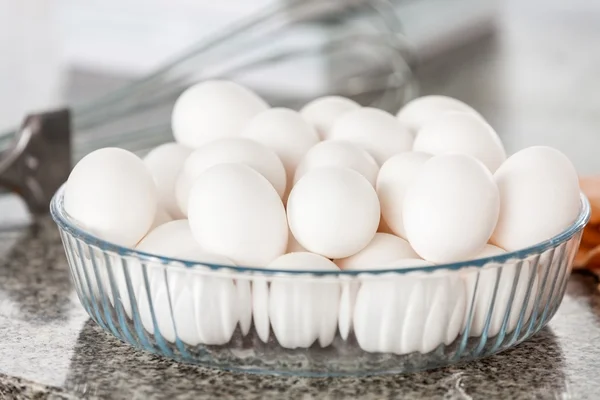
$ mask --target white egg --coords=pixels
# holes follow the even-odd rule
[[[215,165],[229,163],[239,163],[247,165],[265,177],[273,186],[279,195],[283,196],[286,186],[286,174],[283,164],[274,152],[261,144],[245,138],[226,138],[217,140],[203,146],[196,150],[186,159],[176,184],[175,193],[179,207],[186,216],[188,212],[188,203],[190,190],[196,178],[209,168]]]
[[[406,240],[391,234],[381,233],[376,233],[371,241],[367,246],[357,253],[349,257],[334,260],[334,262],[341,270],[351,270],[372,269],[376,267],[382,267],[394,261],[405,258],[414,259],[419,257]]]
[[[298,348],[309,348],[317,339],[321,347],[325,347],[331,344],[335,336],[337,325],[337,317],[340,289],[340,285],[329,277],[320,282],[320,278],[306,274],[306,276],[278,276],[272,279],[269,289],[264,281],[262,285],[254,285],[253,292],[258,301],[254,301],[254,319],[263,323],[257,330],[262,341],[267,342],[269,333],[268,327],[270,323],[277,340],[282,347],[291,349]],[[322,256],[306,252],[297,252],[283,255],[269,264],[267,268],[281,270],[340,271],[335,264]]]
[[[403,256],[399,258],[380,267],[376,268],[380,270],[385,269],[395,270],[398,269],[403,269],[423,267],[434,266],[434,264],[428,261],[421,259],[417,257],[413,258]]]
[[[219,138],[238,136],[247,122],[257,114],[269,108],[268,104],[249,89],[230,81],[212,80],[196,84],[182,93],[175,103],[172,115],[172,131],[177,142],[185,146],[194,149]]]
[[[149,231],[151,231],[157,227],[173,220],[173,218],[165,211],[163,207],[159,205],[157,208],[151,227],[150,226]]]
[[[306,251],[295,238],[291,232],[292,231],[288,231],[288,245],[286,251],[286,253],[300,252],[306,252]]]
[[[419,130],[414,142],[413,151],[425,152],[433,155],[450,154],[463,154],[473,156],[485,164],[492,173],[506,160],[506,154],[504,148],[498,136],[491,126],[480,117],[471,113],[449,112],[430,120]]]
[[[332,140],[323,142],[317,144],[308,151],[296,169],[294,181],[295,183],[309,171],[322,167],[333,166],[349,168],[354,170],[363,175],[374,187],[377,177],[379,167],[374,158],[365,150],[349,142]]]
[[[244,307],[239,296],[241,290],[249,290],[244,302],[251,301],[248,281],[236,282],[232,279],[211,276],[209,268],[196,267],[190,268],[175,262],[164,265],[152,262],[144,264],[148,275],[144,280],[139,264],[135,262],[129,265],[129,272],[139,308],[141,322],[148,332],[153,333],[155,321],[161,335],[169,342],[175,342],[175,333],[185,343],[191,345],[203,344],[212,345],[221,345],[229,342],[238,323],[242,324],[242,318],[249,325],[251,310]],[[193,238],[188,221],[178,220],[160,226],[147,235],[137,246],[137,250],[162,256],[188,260],[200,263],[224,265],[235,265],[225,257],[204,251]],[[148,288],[150,293],[152,307],[148,300]],[[154,320],[152,315],[154,309]]]
[[[446,263],[469,259],[482,250],[490,237],[496,224],[500,207],[500,196],[492,175],[481,162],[472,157],[464,155],[443,155],[433,157],[424,164],[416,179],[410,184],[405,193],[403,207],[403,221],[408,241],[415,250],[422,258],[435,263]]]
[[[319,139],[315,129],[304,120],[300,114],[292,110],[283,108],[273,108],[259,114],[248,123],[242,133],[242,136],[256,141],[271,149],[278,155],[286,170],[287,178],[287,190],[284,199],[287,199],[287,194],[291,189],[296,168],[308,150],[313,146],[318,143]]]
[[[370,153],[380,165],[396,154],[412,150],[413,139],[408,130],[392,115],[382,110],[366,107],[347,112],[336,121],[331,132],[330,138],[337,140],[345,140],[353,143],[361,147]]]
[[[535,146],[520,151],[509,157],[495,173],[494,178],[499,188],[501,203],[500,217],[491,241],[494,244],[509,251],[525,248],[549,239],[563,231],[575,221],[580,209],[579,188],[577,172],[567,157],[556,149],[543,146]]]
[[[436,118],[445,113],[451,111],[473,113],[471,114],[479,115],[472,107],[456,99],[450,97],[439,95],[429,95],[414,99],[401,108],[397,114],[397,118],[415,134],[429,121]]]
[[[490,244],[486,244],[480,253],[479,253],[473,257],[474,260],[479,259],[491,257],[502,254],[506,252],[505,250],[498,247]]]
[[[465,324],[469,324],[469,336],[480,337],[485,331],[487,337],[494,337],[499,333],[503,325],[505,332],[512,332],[516,327],[521,316],[521,312],[527,299],[527,292],[531,291],[522,321],[529,321],[537,293],[537,275],[534,273],[534,281],[529,290],[529,280],[532,272],[529,261],[524,261],[519,268],[519,263],[490,263],[481,268],[466,268],[460,271],[467,289],[467,310]],[[473,257],[477,259],[490,257],[506,253],[502,248],[487,244],[482,252]],[[471,312],[471,303],[473,308]]]
[[[152,292],[153,304],[155,308],[158,327],[163,332],[162,322],[171,329],[176,328],[177,337],[187,344],[194,346],[199,344],[212,345],[224,345],[230,341],[240,317],[241,305],[239,304],[238,289],[234,280],[207,275],[202,271],[191,272],[184,266],[175,267],[170,264],[167,276],[169,288],[169,293],[164,291],[164,276],[159,269],[153,276],[156,281],[151,281],[150,288],[156,282],[160,282]],[[210,263],[221,264],[225,262],[219,257],[215,257]],[[172,342],[172,336],[163,335],[167,340]],[[142,307],[140,313],[144,322],[144,314]],[[245,301],[250,301],[250,295]],[[168,293],[170,295],[170,307]]]
[[[309,251],[330,258],[343,258],[353,255],[366,247],[375,234],[379,223],[380,215],[379,203],[375,190],[363,176],[351,169],[334,167],[324,167],[309,172],[295,185],[290,194],[287,209],[290,230],[301,245]]]
[[[116,297],[122,305],[126,314],[132,318],[132,307],[129,295],[135,296],[140,311],[144,310],[144,326],[148,329],[153,329],[146,291],[143,292],[144,296],[140,296],[141,290],[145,290],[145,283],[143,270],[146,270],[148,279],[154,276],[160,267],[149,262],[144,263],[144,268],[139,260],[135,259],[114,257],[109,259],[115,284],[114,290],[120,294]],[[171,257],[180,250],[196,249],[198,246],[191,236],[189,226],[185,220],[180,220],[167,223],[153,230],[141,240],[136,249],[144,252],[153,253],[160,256]],[[113,304],[113,295],[109,291],[109,299]],[[169,329],[165,318],[161,324]],[[127,281],[134,292],[130,293]],[[101,254],[100,259],[105,260]],[[142,305],[143,301],[147,303]]]
[[[354,270],[383,268],[388,264],[399,259],[407,258],[411,259],[419,257],[407,241],[391,234],[381,233],[376,233],[370,243],[363,249],[359,252],[349,257],[335,260],[335,264],[342,270]],[[344,340],[348,337],[352,324],[353,307],[359,286],[358,282],[342,283],[342,294],[340,302],[339,323],[340,334]]]
[[[285,252],[288,240],[288,230],[285,211],[282,201],[269,181],[253,169],[243,164],[221,164],[209,168],[197,178],[190,192],[188,213],[190,226],[196,240],[207,251],[222,255],[243,266],[264,266]]]
[[[102,239],[124,246],[134,246],[148,231],[153,221],[156,211],[158,199],[156,187],[152,177],[142,160],[128,151],[116,148],[104,148],[90,153],[78,162],[69,176],[64,193],[64,210],[87,231]]]
[[[176,182],[184,162],[191,152],[189,148],[183,146],[177,143],[166,143],[155,148],[146,155],[143,160],[153,177],[157,188],[159,201],[159,206],[175,219],[185,218],[179,207],[175,195],[175,188]]]
[[[405,192],[407,188],[417,175],[424,163],[432,157],[429,154],[417,152],[408,152],[396,155],[387,160],[382,166],[377,177],[376,189],[379,197],[381,208],[382,218],[391,232],[401,237],[406,238],[406,233],[404,227],[402,213]]]
[[[192,236],[188,220],[176,220],[161,225],[153,230],[140,241],[136,248],[138,250],[164,257],[184,259],[188,259],[192,261],[204,261],[198,258],[206,254]]]
[[[431,273],[415,272],[404,274],[393,272],[383,275],[364,276],[356,298],[354,314],[354,330],[358,343],[363,350],[371,352],[385,352],[399,354],[407,354],[417,351],[424,354],[431,352],[443,344],[449,345],[457,338],[463,323],[466,304],[464,285],[458,275],[445,271],[436,271]],[[420,259],[401,259],[387,265],[387,268],[396,269],[431,266],[432,264]]]
[[[326,96],[314,100],[306,104],[300,111],[302,117],[314,127],[322,140],[326,140],[330,138],[331,129],[338,118],[347,112],[360,108],[361,106],[353,100],[339,96]]]

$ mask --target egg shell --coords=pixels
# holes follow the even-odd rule
[[[374,186],[377,178],[379,167],[374,158],[365,150],[349,142],[332,140],[315,144],[306,154],[298,166],[295,173],[294,184],[309,171],[322,167],[333,166],[348,168],[355,170],[362,175]]]
[[[352,100],[341,96],[325,96],[314,100],[306,104],[300,111],[301,116],[314,127],[318,133],[321,140],[325,140],[330,139],[330,135],[333,125],[339,117],[349,111],[355,110],[361,107],[359,104]]]
[[[289,197],[287,209],[290,230],[300,245],[309,251],[331,259],[348,257],[358,252],[368,245],[375,234],[379,223],[380,211],[379,203],[375,190],[365,178],[354,170],[335,167],[324,167],[307,173],[294,187]]]
[[[430,95],[417,98],[411,101],[401,108],[397,114],[398,120],[404,124],[414,135],[428,122],[447,112],[453,111],[456,112],[465,112],[480,116],[472,107],[461,101],[450,97],[439,95]]]
[[[519,263],[508,263],[504,264],[490,263],[481,268],[463,269],[461,273],[467,290],[467,309],[465,324],[469,324],[468,315],[472,314],[469,327],[469,335],[473,337],[479,337],[485,332],[488,337],[493,337],[500,333],[505,320],[504,331],[508,333],[514,331],[518,323],[523,307],[527,298],[527,292],[531,291],[522,321],[529,321],[537,293],[538,282],[537,275],[533,276],[534,281],[529,289],[529,282],[532,271],[529,261]],[[477,259],[490,257],[506,253],[502,248],[488,244],[475,258]],[[512,303],[509,303],[512,295]],[[471,313],[471,303],[473,308]]]
[[[488,241],[496,224],[500,207],[500,196],[492,175],[481,162],[472,157],[464,155],[442,155],[433,157],[423,165],[417,177],[406,190],[403,206],[403,220],[408,241],[418,254],[426,260],[436,263],[448,263],[469,259],[480,252]]]
[[[163,207],[159,206],[158,205],[155,215],[154,219],[150,228],[149,231],[151,231],[157,227],[173,220],[173,218],[165,211]]]
[[[184,162],[192,150],[177,143],[166,143],[155,148],[146,155],[143,160],[146,166],[149,170],[153,178],[157,188],[159,203],[159,208],[161,208],[175,219],[185,218],[179,207],[175,195],[175,186]]]
[[[317,276],[299,276],[277,277],[272,280],[268,289],[266,285],[254,286],[254,293],[258,300],[254,302],[255,306],[254,311],[255,325],[257,320],[267,324],[258,329],[259,332],[267,332],[261,338],[265,343],[268,339],[268,323],[270,323],[277,340],[282,347],[292,349],[309,347],[317,340],[322,348],[332,343],[335,336],[337,325],[337,315],[340,291],[340,287],[337,282],[325,281],[321,282]],[[297,252],[284,255],[270,263],[268,268],[283,270],[340,271],[335,264],[322,256],[306,252]]]
[[[269,108],[266,102],[250,90],[233,82],[220,80],[211,80],[196,84],[182,93],[175,103],[172,114],[172,130],[176,141],[185,146],[194,149],[212,141],[221,138],[238,136],[243,128],[252,117]]]
[[[376,233],[370,243],[363,249],[359,252],[349,257],[335,260],[335,264],[342,270],[350,270],[373,269],[382,268],[391,262],[405,258],[413,259],[418,257],[415,251],[411,248],[409,243],[405,240],[393,235],[384,233]],[[342,293],[340,302],[339,323],[340,334],[344,340],[348,337],[352,324],[353,307],[359,286],[358,282],[342,283]]]
[[[115,148],[105,148],[95,151],[82,158],[73,169],[66,184],[64,195],[64,210],[87,231],[100,238],[122,246],[134,246],[148,231],[153,221],[157,208],[158,196],[153,178],[141,159],[126,150]]]
[[[292,233],[288,229],[288,245],[285,253],[302,252],[306,252],[306,251],[295,238]]]
[[[241,164],[221,164],[209,168],[197,178],[190,192],[188,213],[190,226],[195,239],[205,251],[225,256],[238,265],[260,267],[268,264],[276,258],[285,253],[288,240],[288,230],[285,210],[281,200],[274,188],[263,176],[248,166]]]
[[[385,352],[399,354],[408,354],[413,352],[428,353],[443,344],[449,345],[457,338],[463,323],[466,304],[464,285],[460,277],[447,271],[436,271],[431,273],[413,272],[402,274],[395,272],[388,274],[363,278],[357,295],[354,313],[354,330],[358,343],[363,350],[371,352]],[[431,263],[418,259],[402,259],[387,265],[386,268],[395,269],[432,266]]]
[[[108,275],[104,254],[97,254],[96,263],[100,262],[97,270],[105,272],[104,287],[111,303],[118,310],[122,309],[129,318],[133,318],[131,298],[133,297],[143,325],[148,332],[154,333],[154,328],[150,305],[145,284],[144,269],[150,286],[151,299],[155,313],[154,317],[161,333],[167,341],[175,341],[172,318],[177,313],[184,313],[189,320],[194,320],[194,316],[190,314],[189,308],[177,308],[170,311],[164,275],[165,271],[163,266],[157,263],[147,262],[143,266],[138,259],[121,259],[116,255],[107,257],[111,271]],[[191,236],[187,221],[179,220],[162,225],[148,234],[141,242],[137,250],[150,253],[156,253],[161,256],[189,259],[200,256],[203,261],[222,263],[229,265],[231,261],[202,252]],[[178,295],[182,288],[180,284],[169,283],[170,287]],[[180,335],[187,340],[186,332],[181,328]],[[168,274],[174,273],[175,269],[169,268]]]
[[[370,153],[380,165],[396,154],[412,150],[413,139],[407,128],[400,123],[394,116],[382,110],[366,107],[347,112],[337,119],[332,129],[330,138],[336,140],[343,140],[351,142],[361,147]]]
[[[368,269],[378,267],[382,267],[396,260],[405,258],[414,259],[419,258],[418,254],[415,252],[407,241],[392,234],[380,233],[376,233],[371,241],[367,246],[357,253],[349,257],[334,260],[335,264],[342,270],[355,270]]]
[[[544,146],[536,146],[519,151],[506,160],[493,176],[500,191],[501,207],[499,220],[491,240],[493,244],[509,251],[525,248],[549,239],[566,229],[577,218],[580,208],[578,177],[575,169],[567,157],[558,150]]]
[[[273,150],[279,157],[285,167],[288,185],[283,199],[287,199],[287,195],[291,189],[296,168],[304,156],[310,148],[319,142],[319,138],[314,128],[304,120],[298,112],[284,108],[273,108],[259,114],[249,121],[242,133],[242,136],[256,141]]]
[[[376,189],[380,201],[382,217],[391,232],[403,238],[406,238],[406,233],[404,227],[402,213],[405,192],[407,188],[413,180],[427,160],[431,159],[431,155],[419,152],[409,152],[396,155],[387,160],[382,166],[377,177]]]
[[[176,199],[183,214],[187,215],[189,195],[192,186],[196,178],[209,168],[215,165],[229,163],[239,163],[249,166],[266,178],[272,185],[280,196],[284,194],[286,186],[286,174],[283,164],[274,152],[261,144],[246,138],[226,138],[211,142],[195,150],[185,161],[176,185]]]
[[[200,251],[199,247],[191,235],[187,220],[178,220],[160,224],[149,232],[136,246],[137,250],[165,257],[175,257],[185,252]],[[124,268],[120,259],[110,259],[112,271],[116,286],[116,291],[120,292],[120,297],[125,313],[132,318],[132,308],[127,281],[129,281],[133,291],[131,295],[137,299],[139,308],[144,308],[147,313],[145,325],[149,330],[152,326],[148,303],[142,306],[141,303],[148,301],[147,297],[140,297],[140,292],[145,284],[142,264],[137,259],[126,259]],[[146,263],[146,268],[148,280],[159,272],[159,268]],[[162,322],[163,326],[167,326],[169,322]]]
[[[428,153],[433,155],[452,154],[463,154],[473,156],[485,164],[493,174],[505,160],[506,156],[504,148],[498,136],[492,127],[480,117],[471,113],[457,112],[449,112],[430,120],[419,130],[414,142],[413,151]]]
[[[188,220],[183,219],[169,222],[161,225],[153,230],[140,241],[136,248],[138,250],[164,257],[177,258],[182,259],[184,255],[190,257],[189,260],[196,261],[203,261],[199,258],[207,254],[194,239],[192,235]]]
[[[161,334],[169,342],[175,342],[175,329],[179,338],[185,343],[191,345],[203,344],[218,345],[229,342],[238,323],[249,326],[252,311],[243,304],[251,301],[248,282],[212,276],[209,269],[198,266],[191,268],[177,262],[171,262],[167,266],[152,262],[146,263],[148,287],[146,287],[141,265],[136,261],[130,263],[128,270],[132,286],[136,295],[141,321],[147,332],[154,333],[154,320]],[[137,245],[137,250],[165,257],[189,260],[201,263],[235,266],[232,262],[225,257],[204,251],[193,238],[188,221],[178,220],[162,225],[151,232]],[[148,288],[152,302],[152,307],[148,300]],[[244,302],[239,296],[246,292]],[[154,319],[151,313],[154,308]]]

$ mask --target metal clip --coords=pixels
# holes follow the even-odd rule
[[[70,113],[67,109],[56,111],[29,115],[25,120],[20,131],[16,134],[10,147],[0,153],[0,186],[17,193],[23,198],[32,214],[37,215],[48,213],[51,199],[55,192],[68,178],[71,168],[71,140]]]

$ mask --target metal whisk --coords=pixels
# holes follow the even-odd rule
[[[390,110],[396,109],[415,94],[415,85],[411,72],[412,59],[410,50],[401,33],[401,26],[392,4],[386,0],[294,0],[287,3],[277,3],[200,42],[190,50],[140,80],[86,104],[74,105],[71,110],[29,116],[19,131],[0,136],[0,185],[21,194],[33,214],[45,213],[52,195],[67,178],[72,163],[94,149],[109,146],[118,146],[141,154],[159,144],[171,140],[170,115],[172,105],[181,92],[195,82],[213,78],[229,79],[248,84],[273,105],[297,108],[313,98],[327,94],[336,94],[356,99],[360,103]],[[303,90],[253,87],[253,83],[261,76],[285,76]],[[320,76],[316,78],[297,68],[311,63],[321,65]],[[318,40],[304,40],[311,33],[317,32]]]

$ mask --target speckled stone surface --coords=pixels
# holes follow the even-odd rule
[[[174,397],[183,399],[214,398],[385,398],[389,397],[453,399],[500,398],[530,399],[537,398],[595,398],[600,356],[600,297],[594,289],[595,280],[577,275],[570,281],[567,297],[550,325],[533,338],[513,349],[486,359],[427,372],[413,374],[356,378],[299,378],[233,373],[178,363],[134,349],[101,330],[87,315],[79,304],[69,280],[68,269],[56,227],[48,217],[33,226],[0,232],[0,385],[0,398],[32,398],[49,395],[53,398],[110,398],[117,399]]]

